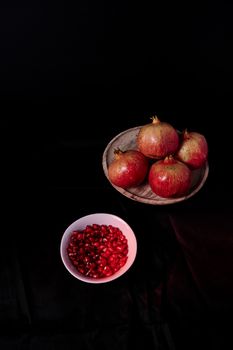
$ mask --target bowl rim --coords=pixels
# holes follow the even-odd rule
[[[84,282],[95,284],[105,283],[113,281],[117,279],[128,271],[133,264],[136,258],[137,252],[137,240],[134,232],[130,225],[123,219],[119,215],[103,212],[88,214],[78,218],[70,224],[63,232],[60,244],[60,254],[63,264],[70,274],[74,276],[77,279]],[[97,279],[85,276],[78,272],[69,260],[66,250],[67,244],[71,235],[77,224],[83,221],[91,219],[92,217],[95,218],[99,217],[99,219],[103,217],[108,218],[112,218],[117,221],[123,225],[127,228],[127,233],[122,232],[126,237],[128,241],[128,246],[129,250],[128,254],[128,258],[125,265],[118,270],[117,272],[110,276]],[[88,224],[82,224],[83,230]],[[105,225],[111,225],[111,223],[107,224]],[[129,237],[130,239],[130,246],[129,243]],[[116,224],[112,225],[116,227]]]

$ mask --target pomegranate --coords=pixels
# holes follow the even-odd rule
[[[174,127],[170,124],[166,122],[161,122],[156,115],[155,117],[152,117],[152,123],[142,126],[138,133],[136,141],[139,151],[143,153],[146,157],[157,159],[163,158],[167,156],[176,152],[179,146],[179,138],[178,133]]]
[[[125,265],[128,258],[128,241],[120,229],[111,225],[104,225],[95,224],[91,225],[87,225],[85,229],[80,231],[73,231],[70,240],[67,250],[68,255],[71,261],[79,273],[94,278],[100,278],[107,277],[112,275]]]
[[[176,155],[177,159],[178,159],[186,164],[192,169],[196,169],[202,167],[206,161],[208,156],[208,145],[205,137],[201,134],[197,132],[189,132],[185,130],[182,135],[182,140],[179,148]]]
[[[119,149],[115,149],[114,154],[115,158],[109,166],[108,169],[108,175],[111,182],[115,185],[125,189],[126,188],[140,185],[144,180],[148,172],[149,166],[149,159],[142,154],[142,153],[137,150],[132,150],[122,151]]]
[[[154,193],[161,197],[167,198],[172,197],[177,197],[185,194],[189,190],[191,183],[191,170],[184,163],[177,160],[171,155],[162,160],[156,161],[151,167],[149,172],[148,181],[151,188]]]

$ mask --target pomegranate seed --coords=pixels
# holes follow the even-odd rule
[[[92,225],[87,225],[84,230],[80,231],[75,230],[72,234],[67,249],[68,256],[73,264],[81,274],[94,278],[101,278],[113,275],[116,272],[126,263],[128,256],[128,242],[126,238],[119,228],[111,225],[104,225],[94,224]]]

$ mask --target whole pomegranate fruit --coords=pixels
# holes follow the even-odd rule
[[[126,188],[140,185],[144,180],[148,172],[149,166],[149,159],[138,150],[131,150],[123,151],[119,149],[115,149],[114,154],[115,158],[110,164],[108,168],[108,175],[111,182],[115,185],[122,188],[126,189]]]
[[[205,136],[197,132],[189,132],[185,130],[182,135],[180,146],[176,154],[176,158],[188,165],[191,169],[196,169],[202,167],[206,161],[208,156],[208,146]]]
[[[166,122],[161,122],[156,115],[155,117],[152,117],[152,123],[147,124],[141,127],[137,136],[136,141],[139,151],[149,158],[158,159],[163,158],[168,155],[175,153],[177,151],[179,144],[179,138],[178,134],[176,130],[173,126]]]
[[[153,163],[150,169],[148,179],[149,184],[151,188],[154,193],[161,197],[167,198],[172,197],[177,197],[185,194],[189,190],[191,183],[191,171],[188,166],[181,162],[177,160],[171,155],[165,158],[164,160],[160,160]]]

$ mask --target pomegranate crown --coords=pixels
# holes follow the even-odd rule
[[[114,155],[117,160],[124,152],[124,151],[119,148],[121,147],[118,147],[114,149]]]
[[[164,163],[169,164],[171,164],[175,162],[175,159],[173,155],[171,154],[169,155],[167,155],[164,159]]]
[[[190,136],[189,132],[187,128],[185,128],[182,133],[183,140],[184,139],[189,139],[190,137]]]
[[[160,121],[157,115],[155,115],[150,118],[151,119],[153,124],[159,123]]]

